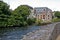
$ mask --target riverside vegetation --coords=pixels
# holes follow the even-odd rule
[[[55,11],[54,14],[55,17],[52,19],[52,22],[60,22],[60,12],[59,11]]]
[[[20,26],[25,26],[30,25],[34,23],[35,23],[35,18],[33,19],[29,19],[31,18],[27,19],[27,18],[31,12],[29,7],[24,5],[22,5],[18,7],[14,10],[9,9],[9,5],[2,1],[0,1],[0,27],[10,27],[15,26],[13,27],[17,26],[22,27]]]
[[[42,24],[41,22],[43,21],[41,20],[40,20],[36,22],[36,19],[34,17],[33,19],[31,18],[27,19],[28,16],[30,15],[31,11],[29,7],[25,5],[21,5],[19,6],[14,10],[9,9],[9,5],[6,3],[2,1],[0,1],[0,27],[18,27],[16,26],[20,27],[24,26],[22,27],[29,25],[36,24],[36,23],[40,25]],[[60,12],[58,11],[54,13],[56,14],[55,15],[58,19],[55,19],[55,17],[52,21],[54,22],[59,19],[59,22],[60,20]],[[48,24],[47,23],[43,23],[44,24]]]

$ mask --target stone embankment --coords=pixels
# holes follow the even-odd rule
[[[35,30],[32,32],[30,32],[25,35],[22,36],[24,37],[20,40],[56,40],[56,39],[60,32],[60,23],[54,23],[52,24],[46,25],[44,26],[40,26],[40,28],[36,30]]]

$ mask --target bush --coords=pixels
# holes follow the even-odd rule
[[[51,22],[43,22],[43,20],[39,19],[41,20],[38,20],[36,21],[37,25],[40,25],[38,26],[43,25],[51,24]]]
[[[34,18],[31,18],[27,19],[28,26],[29,25],[31,25],[35,23],[36,19]]]
[[[53,17],[52,22],[60,22],[60,18],[54,18]]]
[[[40,19],[41,20],[36,20],[36,24],[38,25],[42,25],[40,24],[44,21]]]
[[[60,18],[60,11],[55,11],[55,17]]]

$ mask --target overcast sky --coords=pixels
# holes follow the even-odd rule
[[[19,6],[20,5],[24,5],[22,4],[28,5],[34,8],[35,7],[47,7],[53,10],[54,11],[60,11],[60,0],[2,0],[5,2],[9,4],[10,5],[10,9],[14,9],[13,10]]]

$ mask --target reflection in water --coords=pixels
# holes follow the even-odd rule
[[[34,26],[32,27],[31,25],[30,27],[20,28],[16,27],[18,28],[4,28],[6,29],[2,28],[0,30],[0,40],[20,40],[23,36],[24,35],[25,35],[29,32],[33,32],[31,31],[36,30],[40,28],[39,26]]]

